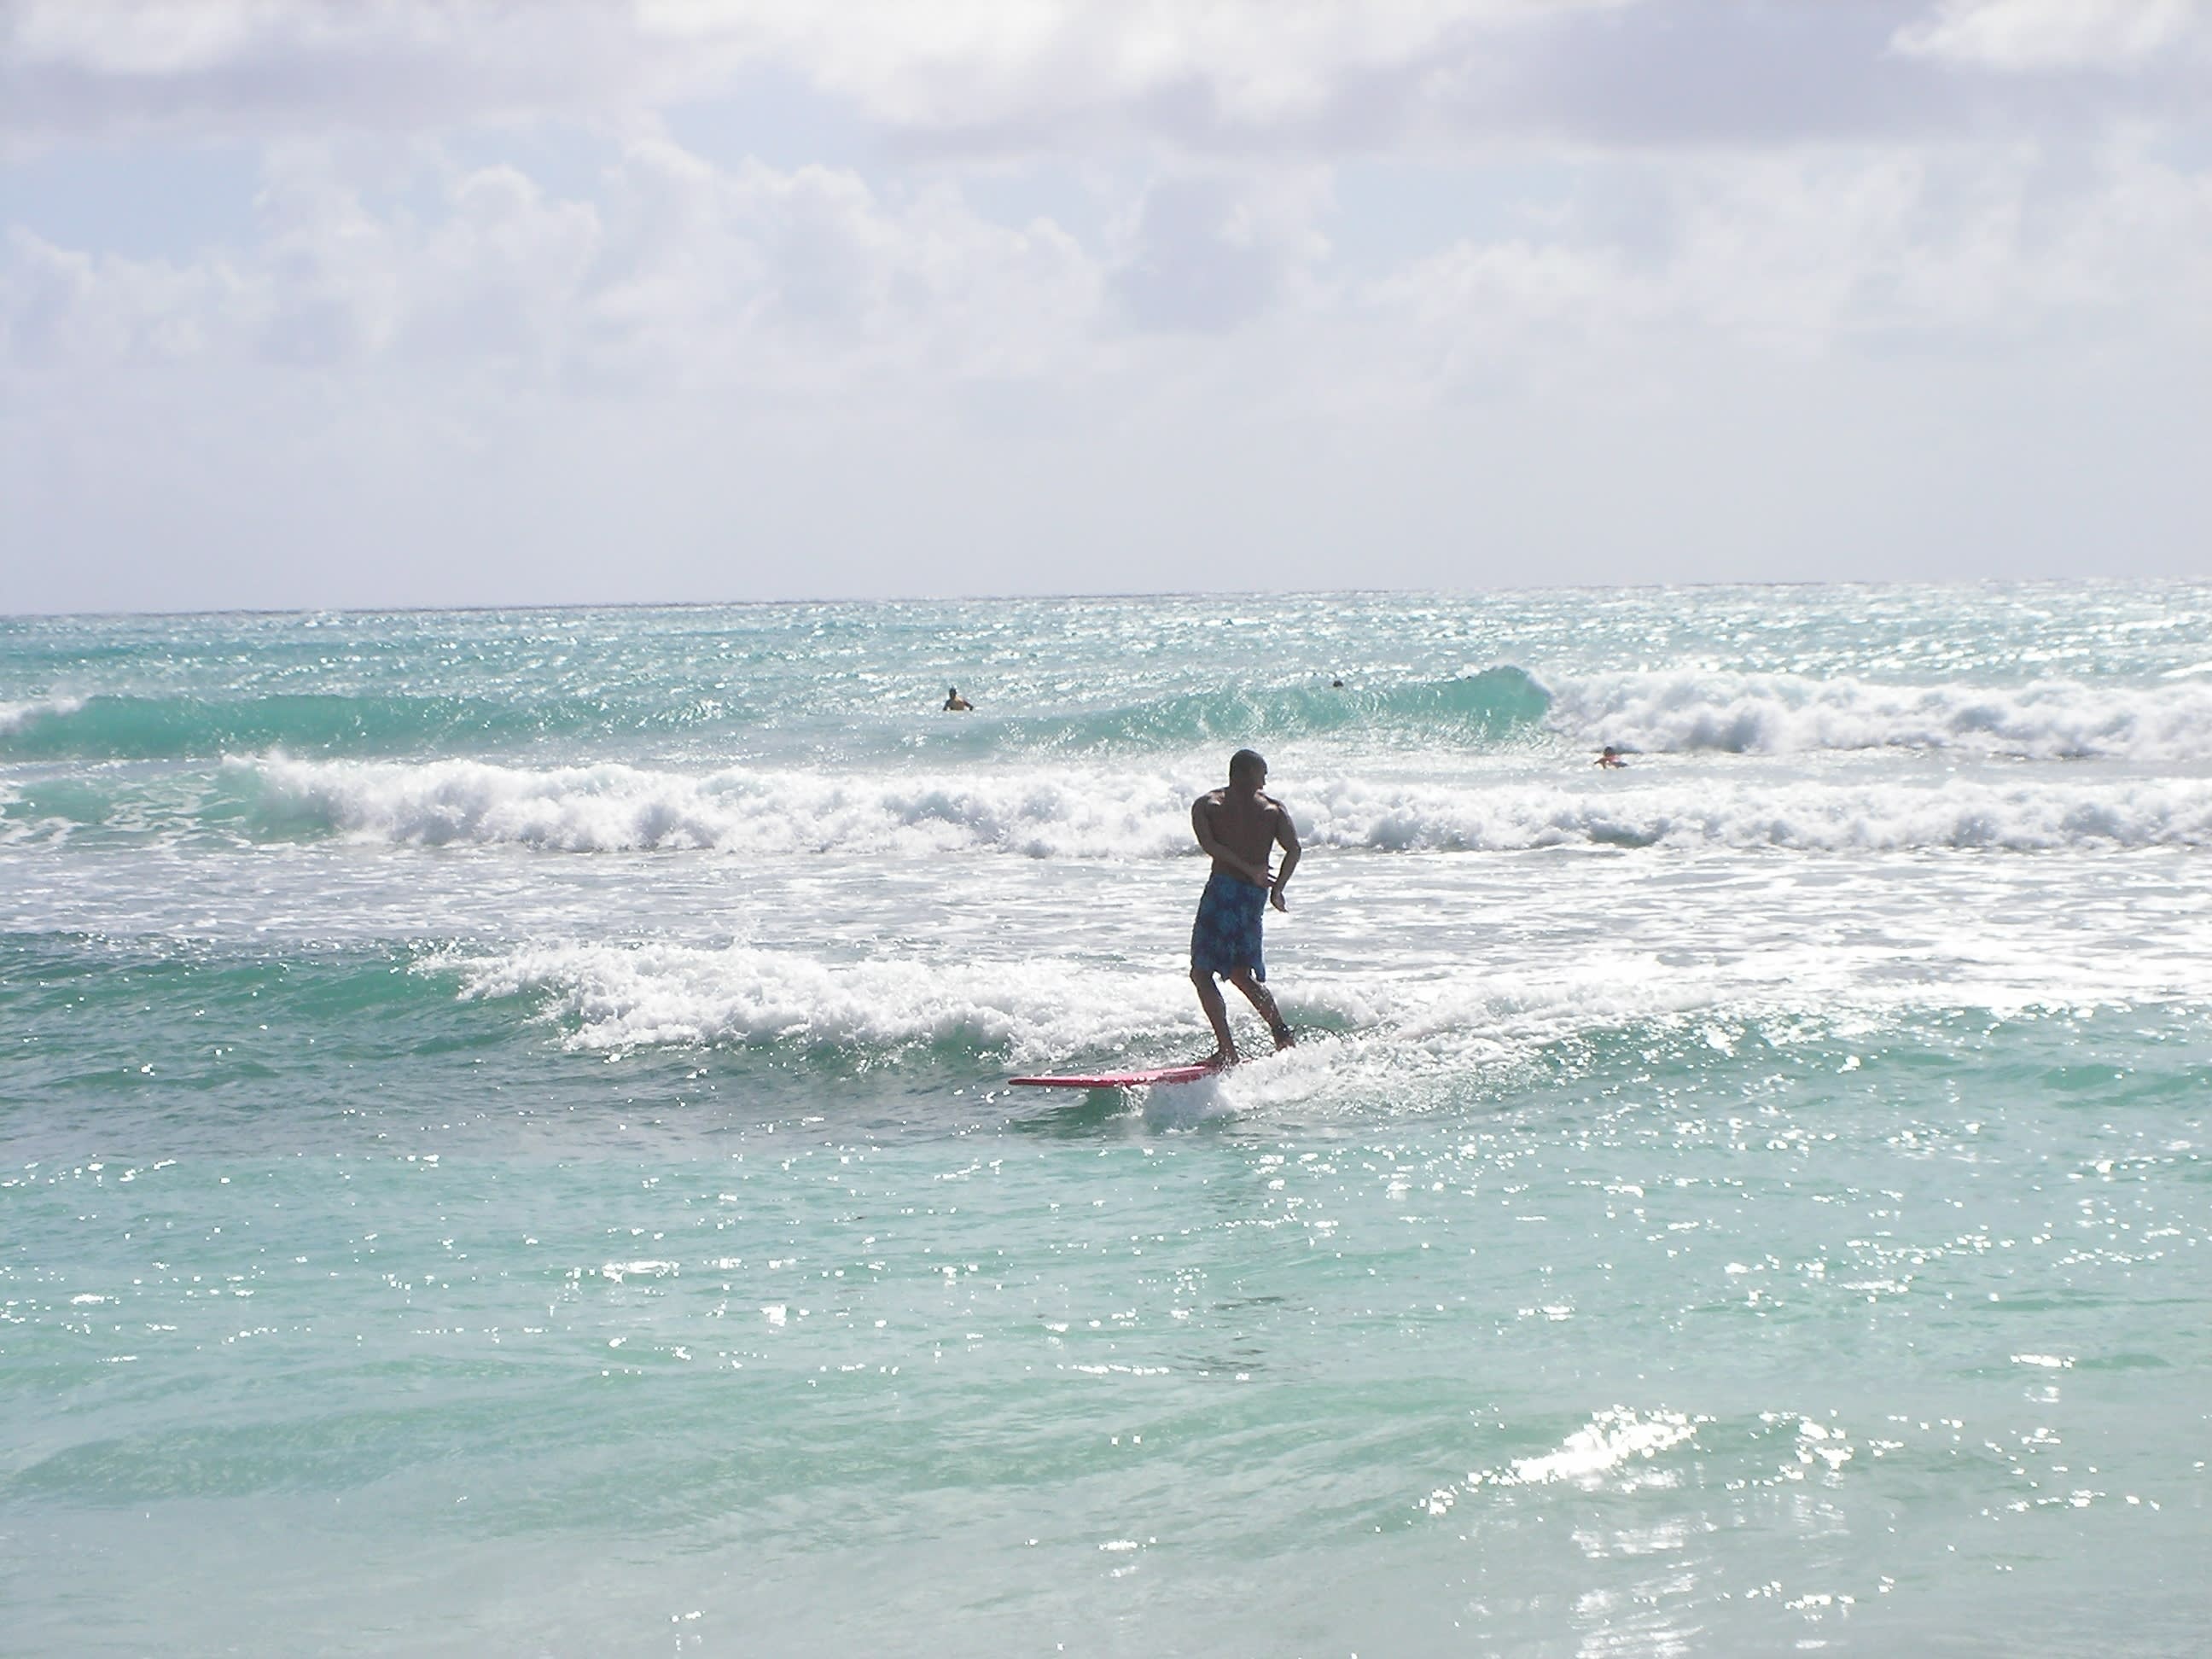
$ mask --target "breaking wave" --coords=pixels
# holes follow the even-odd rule
[[[0,742],[7,742],[11,749],[17,734],[44,723],[64,720],[79,712],[86,705],[87,698],[58,695],[21,702],[0,702]]]
[[[2155,688],[2092,687],[2069,681],[2039,681],[2003,690],[1980,685],[1905,686],[1773,675],[1677,672],[1597,677],[1554,688],[1549,724],[1561,734],[1647,752],[1788,753],[1889,749],[1948,750],[2043,760],[2118,758],[2148,762],[2212,760],[2212,685],[2185,684]]]
[[[878,1060],[922,1049],[952,1056],[992,1055],[1019,1064],[1100,1057],[1181,1058],[1209,1040],[1176,951],[1161,961],[1114,969],[1024,952],[1018,960],[962,959],[951,971],[942,960],[878,956],[844,962],[742,944],[713,947],[665,942],[625,944],[570,941],[518,946],[490,957],[428,957],[416,965],[424,974],[458,973],[464,1001],[526,999],[562,1030],[564,1048],[589,1052],[693,1045],[843,1052]],[[1371,1040],[1387,1038],[1392,1067],[1461,1066],[1473,1055],[1496,1057],[1595,1029],[1669,1027],[1723,1000],[1741,1000],[1746,987],[1626,973],[1609,963],[1568,965],[1540,983],[1494,978],[1478,969],[1423,984],[1317,979],[1282,991],[1282,1009],[1316,1042],[1267,1068],[1280,1085],[1310,1072],[1361,1061]],[[1701,1053],[1712,1044],[1694,1034],[1690,1046]]]
[[[611,764],[538,770],[459,760],[423,763],[313,761],[274,756],[228,763],[263,836],[337,835],[391,844],[509,846],[582,854],[691,850],[773,855],[853,852],[1011,854],[1031,857],[1154,858],[1193,855],[1188,805],[1200,782],[1158,771],[1078,774],[1064,769],[903,776],[725,770],[701,775]],[[1675,779],[1635,773],[1613,778],[1438,784],[1322,775],[1288,796],[1303,836],[1312,846],[1385,852],[1506,852],[1561,847],[1778,848],[1814,852],[1983,849],[2009,851],[2212,846],[2212,779],[2116,780],[2057,775],[1999,782],[1955,776],[1878,781]]]

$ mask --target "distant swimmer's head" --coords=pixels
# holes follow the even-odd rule
[[[1340,678],[1333,679],[1331,684],[1332,689],[1344,690],[1345,684]]]
[[[1236,752],[1230,760],[1230,783],[1257,788],[1265,782],[1267,774],[1267,766],[1263,757],[1255,750],[1244,749]]]

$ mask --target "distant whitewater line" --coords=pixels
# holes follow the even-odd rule
[[[1548,723],[1554,731],[1644,752],[1790,753],[1898,749],[1949,750],[2033,759],[2114,758],[2148,762],[2212,760],[2212,686],[2193,684],[2148,688],[2087,686],[2070,681],[2040,681],[2008,688],[1949,684],[1917,687],[1784,676],[1682,672],[1595,677],[1554,688]]]
[[[273,756],[227,763],[260,836],[331,834],[399,845],[514,845],[578,854],[699,849],[765,855],[885,851],[917,854],[992,852],[1036,857],[1154,858],[1194,855],[1188,817],[1193,781],[1160,772],[1034,770],[913,776],[728,769],[700,775],[610,764],[539,770],[477,763],[317,762]],[[1385,852],[1502,852],[1573,846],[1772,848],[1820,852],[1975,848],[2022,852],[2065,848],[2212,846],[2212,779],[2111,780],[2043,773],[2004,784],[1963,778],[1786,781],[1624,775],[1585,778],[1578,769],[1561,779],[1434,785],[1325,775],[1284,789],[1306,840],[1316,847]]]

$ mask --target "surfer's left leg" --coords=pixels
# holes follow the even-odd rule
[[[1228,977],[1251,1003],[1268,1025],[1278,1051],[1295,1046],[1295,1038],[1282,1017],[1270,992],[1255,976],[1251,967],[1241,967],[1231,971]]]

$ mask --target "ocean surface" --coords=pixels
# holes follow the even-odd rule
[[[10,1654],[2178,1655],[2212,1643],[2212,586],[1731,588],[0,620],[0,1648]],[[1184,971],[1203,873],[1188,811],[1243,744],[1263,750],[1308,851],[1268,934],[1270,981],[1301,1043],[1205,1083],[1122,1095],[1008,1089],[1022,1071],[1183,1060],[1211,1047]]]

